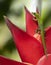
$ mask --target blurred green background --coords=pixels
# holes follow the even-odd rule
[[[25,27],[25,16],[24,5],[28,8],[30,8],[29,2],[30,4],[32,0],[31,1],[29,0],[30,1],[26,0],[21,1],[23,0],[0,0],[0,55],[2,55],[9,58],[16,60],[21,61],[21,60],[18,53],[16,49],[16,47],[12,38],[12,36],[8,28],[7,29],[7,25],[6,25],[3,17],[4,15],[8,16],[8,17],[13,23],[21,28],[21,29],[26,30]],[[44,28],[49,26],[50,24],[51,26],[51,13],[50,0],[42,0],[42,16],[44,24]],[[49,3],[49,5],[46,4]],[[48,6],[48,7],[47,8],[47,6]]]

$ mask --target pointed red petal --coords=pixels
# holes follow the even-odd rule
[[[28,64],[19,62],[9,59],[5,58],[1,56],[0,57],[0,65],[30,65]]]
[[[46,34],[45,38],[46,40],[47,52],[50,53],[51,53],[51,27],[48,27],[48,30],[46,30]]]
[[[34,35],[36,30],[38,27],[38,23],[35,19],[34,21],[35,18],[27,9],[25,6],[26,18],[26,29],[27,33],[33,36]]]
[[[29,35],[25,32],[21,30],[13,24],[6,18],[5,19],[10,30],[13,36],[15,42],[18,50],[21,58],[22,60],[22,61],[34,64],[36,64],[36,63],[43,54],[44,54],[43,49],[41,43],[38,42],[40,41],[38,41],[34,38]]]

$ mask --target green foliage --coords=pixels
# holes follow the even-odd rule
[[[7,45],[3,45],[5,46],[0,50],[0,55],[4,55],[4,54],[6,51],[10,53],[14,52],[12,51],[16,49],[15,45],[13,41],[13,39],[11,39],[5,44]]]
[[[3,15],[7,15],[7,14],[9,10],[9,8],[11,4],[12,0],[2,0],[4,1],[0,1],[0,21],[3,20]]]
[[[51,26],[51,9],[50,12],[49,10],[43,20],[43,22],[44,28],[48,28],[46,27]]]
[[[13,39],[10,39],[7,43],[3,48],[4,51],[6,51],[6,50],[11,53],[12,53],[12,51],[16,49],[15,45],[13,41]]]

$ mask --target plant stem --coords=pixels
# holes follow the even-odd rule
[[[45,40],[45,37],[43,25],[44,24],[40,25],[41,35],[42,39],[42,43],[44,48],[44,52],[47,57],[47,52]]]
[[[41,31],[42,43],[44,48],[44,52],[47,57],[47,52],[45,39],[44,29],[43,24],[41,17],[38,13],[34,13],[34,14],[36,17],[37,18],[39,27]]]

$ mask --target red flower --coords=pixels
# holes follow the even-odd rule
[[[25,8],[25,13],[26,13],[26,32],[25,32],[16,26],[16,25],[13,24],[13,23],[11,23],[11,21],[7,17],[4,17],[6,22],[11,32],[14,40],[14,39],[16,47],[18,49],[18,51],[23,62],[27,62],[27,63],[30,63],[34,65],[36,65],[37,64],[37,65],[40,65],[40,64],[37,64],[38,63],[39,59],[42,59],[43,56],[46,55],[44,54],[44,49],[43,49],[43,46],[41,41],[41,35],[37,33],[37,35],[35,31],[38,29],[38,22],[35,20],[36,19],[35,16],[32,15],[28,10]],[[45,31],[45,41],[46,41],[47,53],[49,53],[47,54],[49,58],[49,55],[48,54],[51,54],[51,27],[48,28],[48,29],[46,29],[46,31]],[[25,63],[14,62],[16,61],[8,60],[8,59],[6,59],[0,56],[0,59],[1,61],[0,61],[1,62],[1,65],[4,65],[5,64],[5,65],[11,64],[11,65],[19,65],[20,64],[21,65],[21,64],[24,65],[25,64],[26,65]],[[45,64],[41,64],[41,65],[45,65]],[[33,20],[33,19],[35,19]],[[46,58],[46,56],[45,57]],[[50,58],[51,59],[51,57]],[[50,55],[51,56],[51,55]],[[43,62],[42,62],[43,63]],[[49,63],[49,62],[48,62]],[[14,64],[15,63],[15,64]]]

